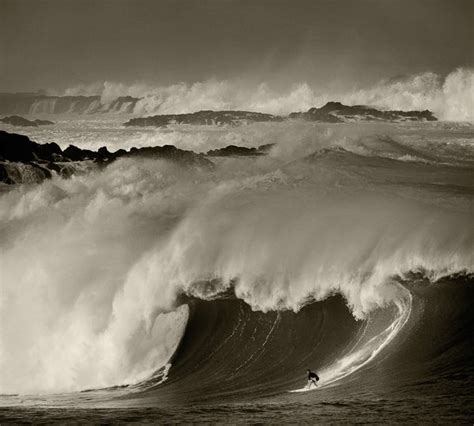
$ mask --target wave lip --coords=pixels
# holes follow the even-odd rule
[[[379,331],[380,327],[384,322],[380,314],[370,317],[361,331],[360,337],[357,341],[348,351],[348,353],[340,358],[331,365],[323,369],[320,374],[325,379],[320,382],[322,386],[332,385],[335,382],[341,380],[367,365],[387,346],[392,342],[409,320],[412,308],[412,297],[409,291],[404,289],[400,286],[403,295],[395,303],[396,307],[393,319],[386,328]]]

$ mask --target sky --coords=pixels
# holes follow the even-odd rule
[[[474,0],[161,0],[0,0],[0,91],[5,92],[51,89],[62,90],[72,86],[102,81],[110,81],[128,84],[139,82],[164,86],[181,82],[190,84],[211,79],[239,81],[243,84],[267,83],[276,89],[304,81],[313,87],[339,89],[369,86],[375,81],[430,71],[444,76],[458,67],[473,67],[474,13]]]

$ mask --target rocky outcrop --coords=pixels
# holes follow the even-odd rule
[[[158,115],[148,117],[131,119],[123,125],[145,127],[143,126],[164,127],[171,125],[229,125],[233,126],[258,122],[279,122],[290,119],[299,119],[307,121],[329,123],[340,123],[358,121],[436,121],[437,119],[431,111],[385,111],[361,105],[348,106],[338,102],[329,102],[321,108],[312,108],[305,112],[294,112],[285,117],[262,113],[243,111],[199,111],[194,113]]]
[[[265,144],[267,145],[262,145],[256,148],[251,147],[251,148],[230,145],[220,149],[212,150],[208,151],[206,155],[213,157],[219,157],[242,156],[257,156],[266,155],[275,144]]]
[[[53,172],[65,177],[70,176],[70,167],[65,165],[71,160],[64,155],[60,147],[55,143],[39,144],[30,140],[27,136],[0,131],[0,181],[8,184],[19,183],[31,183],[38,182],[51,177]]]
[[[306,121],[322,122],[327,123],[337,123],[359,121],[437,121],[437,119],[430,110],[418,111],[403,111],[391,110],[385,111],[361,105],[349,106],[343,104],[339,102],[329,102],[321,108],[312,108],[305,112],[295,112],[290,114],[288,118],[297,119],[302,119]]]
[[[216,111],[206,110],[192,113],[159,115],[141,118],[134,118],[123,124],[126,126],[138,126],[142,127],[146,126],[163,127],[170,125],[216,125],[220,126],[225,125],[229,125],[233,126],[257,122],[268,122],[283,121],[282,117],[269,114],[255,112],[241,111]]]
[[[54,124],[54,122],[47,120],[41,120],[37,119],[33,120],[29,120],[23,117],[14,115],[12,116],[5,117],[0,119],[0,122],[11,125],[21,127],[36,127],[46,125],[50,125]]]
[[[188,151],[179,149],[171,145],[139,148],[132,148],[128,151],[122,149],[115,152],[109,152],[105,146],[96,151],[82,149],[70,144],[64,151],[55,143],[39,144],[31,140],[26,136],[0,130],[0,182],[9,184],[31,182],[39,182],[50,177],[54,174],[58,174],[64,177],[70,177],[76,169],[86,170],[96,165],[104,166],[119,158],[138,157],[169,160],[180,164],[203,167],[210,169],[215,165],[203,155]],[[73,167],[80,164],[89,164],[90,167]]]
[[[49,120],[45,120],[35,119],[33,122],[37,124],[39,126],[47,125],[51,125],[55,124],[55,123]]]
[[[42,165],[35,162],[27,163],[18,163],[0,162],[0,181],[7,184],[30,183],[39,183],[46,179],[51,178],[52,172],[46,165]]]
[[[194,153],[193,151],[181,150],[172,145],[166,145],[162,146],[137,148],[131,148],[129,152],[124,151],[118,156],[123,157],[138,157],[169,160],[188,165],[193,165],[208,168],[213,168],[214,164],[203,156],[204,155]]]
[[[0,131],[0,160],[4,160],[14,162],[18,162],[27,163],[33,161],[41,161],[45,162],[56,161],[64,161],[61,149],[56,143],[39,144],[30,140],[27,136],[11,133],[4,131]]]

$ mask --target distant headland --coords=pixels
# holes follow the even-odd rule
[[[438,121],[430,110],[417,111],[380,110],[362,105],[348,106],[338,102],[329,102],[321,108],[312,108],[305,112],[293,112],[286,116],[280,116],[262,113],[243,111],[217,111],[205,110],[192,113],[157,115],[140,118],[132,118],[123,125],[128,126],[138,126],[143,127],[147,126],[162,127],[173,125],[239,125],[260,122],[281,122],[287,120],[300,120],[312,122],[331,123],[340,123],[362,121],[379,121],[392,122],[415,121]]]

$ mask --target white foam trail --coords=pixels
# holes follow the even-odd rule
[[[405,294],[396,301],[396,305],[398,313],[394,319],[387,328],[367,341],[364,338],[364,333],[359,340],[351,349],[348,354],[339,359],[334,363],[320,371],[321,380],[318,387],[327,387],[359,370],[368,364],[386,347],[390,344],[408,321],[410,317],[412,306],[412,297],[408,290],[400,289]]]

